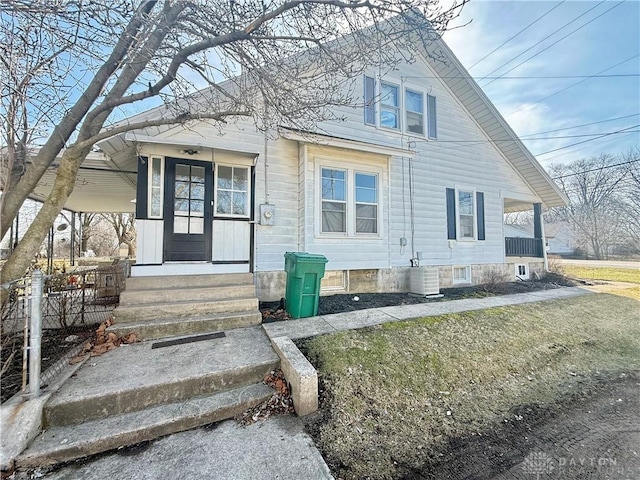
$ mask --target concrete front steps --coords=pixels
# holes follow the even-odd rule
[[[274,391],[261,383],[266,374],[279,366],[279,358],[273,350],[265,333],[259,326],[226,331],[224,337],[183,344],[153,348],[154,342],[147,342],[121,347],[102,356],[90,358],[66,384],[45,404],[43,432],[15,461],[19,468],[35,467],[68,461],[156,438],[229,418],[270,398]]]
[[[128,279],[126,290],[120,295],[120,304],[114,312],[114,324],[106,330],[122,336],[134,331],[140,339],[153,339],[171,336],[194,334],[260,325],[261,319],[252,274],[225,274],[223,275],[201,275],[134,277]]]

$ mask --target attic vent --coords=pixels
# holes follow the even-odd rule
[[[415,267],[410,269],[410,292],[415,295],[426,296],[439,295],[439,273],[437,267]]]

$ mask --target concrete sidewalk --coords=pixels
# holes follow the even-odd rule
[[[523,304],[574,297],[593,293],[581,287],[566,287],[526,293],[489,297],[434,302],[419,304],[386,307],[333,314],[288,321],[263,324],[263,328],[271,338],[286,336],[292,339],[296,339],[377,325],[385,323],[416,318],[478,310],[489,308]]]
[[[46,478],[62,480],[80,478],[92,480],[151,479],[173,476],[188,479],[210,478],[215,479],[289,479],[322,480],[332,478],[329,470],[310,437],[304,431],[304,422],[298,417],[286,416],[273,418],[244,428],[231,421],[168,436],[139,447],[131,447],[77,462],[45,475]],[[575,297],[592,293],[582,288],[572,287],[477,299],[466,299],[372,309],[267,324],[263,324],[264,329],[271,338],[286,336],[294,339],[420,317]],[[30,478],[24,471],[14,478],[21,480]]]

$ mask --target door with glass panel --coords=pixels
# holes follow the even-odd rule
[[[167,158],[166,163],[165,181],[164,236],[164,261],[210,261],[212,248],[212,163],[206,162]]]

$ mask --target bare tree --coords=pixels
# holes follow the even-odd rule
[[[625,154],[621,156],[623,166],[626,171],[625,183],[622,188],[622,193],[625,212],[625,220],[624,225],[630,250],[640,253],[640,148],[636,147]]]
[[[136,241],[135,218],[134,214],[122,213],[110,213],[108,214],[102,214],[101,217],[112,227],[118,242],[118,245],[125,244],[128,246],[128,257],[135,257],[136,253]]]
[[[570,200],[569,205],[555,210],[554,216],[565,221],[570,225],[579,244],[588,251],[592,252],[596,259],[607,259],[612,247],[619,244],[624,237],[624,229],[626,213],[620,194],[626,177],[626,169],[619,166],[620,158],[607,154],[602,154],[596,157],[580,160],[567,165],[555,165],[550,168],[551,175],[561,187]]]
[[[392,68],[400,62],[415,59],[415,41],[426,46],[441,33],[467,0],[455,0],[451,8],[441,9],[437,0],[247,0],[240,2],[229,0],[121,0],[114,2],[11,0],[0,3],[0,17],[20,24],[40,18],[50,37],[51,54],[57,61],[68,60],[61,70],[73,73],[78,80],[72,92],[60,101],[61,113],[52,130],[25,168],[18,170],[12,181],[4,181],[1,201],[2,235],[21,205],[56,158],[61,154],[52,190],[31,226],[1,271],[2,281],[21,276],[52,223],[72,191],[79,166],[96,142],[125,131],[203,120],[223,123],[238,117],[253,117],[261,129],[284,124],[306,128],[333,117],[331,106],[355,104],[349,86],[353,77],[369,67]],[[167,108],[158,118],[109,124],[128,107],[155,98],[163,99]],[[13,44],[3,39],[2,53],[9,63],[33,42],[15,37]],[[69,50],[86,41],[89,48],[74,50],[91,74],[80,78],[71,55],[57,54],[56,44]],[[64,87],[54,78],[49,83],[55,93]],[[69,37],[69,25],[73,30],[73,41],[60,44],[59,39]],[[64,28],[50,28],[58,21]],[[203,84],[209,88],[194,93]],[[50,64],[56,72],[59,66]]]

